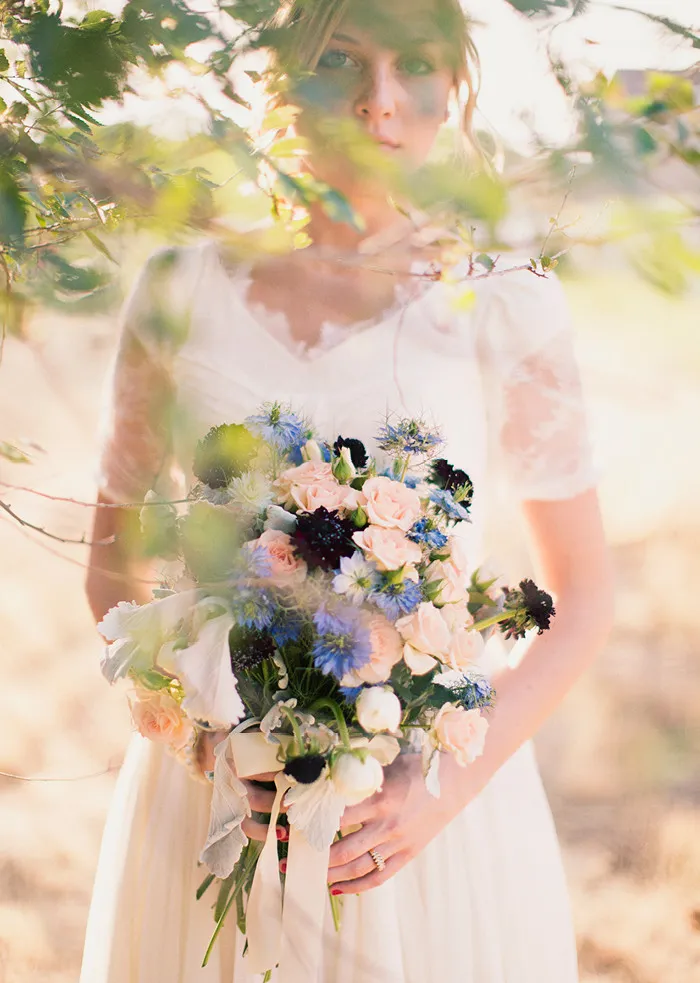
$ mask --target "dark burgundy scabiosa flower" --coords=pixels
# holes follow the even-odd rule
[[[454,493],[461,492],[460,496],[455,496],[461,505],[466,508],[470,507],[473,497],[473,485],[467,473],[460,469],[454,468],[447,460],[440,458],[432,462],[430,466],[430,476],[429,480],[443,490],[448,490]]]
[[[355,529],[352,520],[340,517],[336,510],[330,511],[323,506],[310,513],[302,513],[297,515],[297,525],[292,538],[299,553],[311,567],[320,567],[326,570],[336,570],[339,566],[341,557],[349,557],[356,551],[351,537]]]
[[[325,759],[320,755],[312,754],[302,756],[293,758],[287,761],[284,768],[284,772],[302,784],[310,784],[316,781],[320,776],[326,764]]]
[[[339,435],[333,446],[333,451],[336,456],[340,456],[340,452],[344,446],[349,449],[352,462],[355,468],[362,468],[366,466],[368,458],[365,446],[360,440],[352,438],[345,438]]]
[[[245,426],[236,424],[224,424],[212,428],[198,444],[195,453],[193,472],[199,480],[211,488],[223,488],[235,477],[241,475],[247,468],[260,447],[260,440],[249,431]]]
[[[539,589],[531,579],[525,579],[520,582],[518,589],[506,589],[505,596],[504,610],[513,612],[509,618],[500,623],[500,629],[508,638],[513,637],[519,638],[524,636],[527,630],[536,627],[540,635],[550,627],[551,618],[556,614],[552,597],[546,592]]]
[[[275,644],[272,638],[267,632],[256,629],[235,625],[229,633],[229,643],[231,666],[234,673],[254,668],[275,654]]]

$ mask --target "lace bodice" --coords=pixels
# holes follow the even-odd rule
[[[424,281],[409,294],[399,291],[396,304],[379,319],[346,329],[326,327],[319,344],[309,351],[291,344],[277,316],[266,322],[264,309],[247,303],[247,270],[232,273],[223,266],[217,244],[210,242],[161,252],[150,258],[123,310],[120,342],[114,363],[104,431],[100,485],[116,501],[139,501],[150,486],[172,493],[169,481],[187,480],[195,442],[215,423],[240,421],[266,400],[287,400],[310,416],[323,435],[358,436],[369,445],[387,413],[422,417],[440,426],[448,443],[442,454],[469,472],[476,487],[471,535],[478,538],[493,474],[502,474],[514,496],[523,499],[564,499],[596,484],[569,314],[563,290],[554,274],[542,279],[525,270],[474,282],[476,301],[469,312],[459,311],[456,302],[466,285]]]

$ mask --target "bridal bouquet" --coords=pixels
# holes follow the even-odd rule
[[[527,579],[511,591],[470,568],[459,526],[468,520],[474,490],[467,474],[436,455],[442,442],[439,433],[416,420],[388,419],[377,436],[381,466],[357,439],[340,436],[332,443],[322,440],[291,407],[268,403],[242,423],[214,427],[198,445],[193,466],[197,480],[184,506],[160,501],[150,492],[141,515],[148,550],[175,562],[180,571],[145,606],[121,601],[97,626],[109,643],[101,666],[109,682],[129,678],[131,711],[140,732],[181,752],[203,728],[230,732],[216,747],[209,834],[199,859],[209,869],[198,896],[218,881],[215,937],[234,904],[252,972],[265,972],[284,962],[284,980],[309,979],[318,961],[330,846],[338,834],[343,810],[382,789],[383,771],[399,753],[420,753],[428,791],[439,796],[439,763],[444,752],[466,767],[483,751],[494,691],[474,667],[492,625],[512,637],[547,628],[554,612],[551,598]],[[251,812],[242,778],[274,772],[275,802],[265,845],[249,840],[240,826]],[[274,830],[281,823],[288,833],[280,844]],[[288,858],[286,878],[278,873],[281,856]]]

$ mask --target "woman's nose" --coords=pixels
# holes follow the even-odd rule
[[[365,81],[365,86],[356,103],[356,114],[371,125],[393,117],[397,110],[397,85],[395,77],[390,67],[386,66],[378,66]]]

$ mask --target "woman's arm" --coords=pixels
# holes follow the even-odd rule
[[[152,598],[150,586],[140,581],[148,580],[148,566],[138,560],[137,540],[139,529],[137,509],[97,507],[91,540],[95,544],[91,548],[86,584],[87,599],[96,622],[100,621],[108,610],[122,600],[144,603]],[[98,505],[110,505],[113,501],[101,491],[98,497]],[[114,538],[112,542],[102,545],[98,542]]]
[[[522,642],[513,650],[518,657],[492,679],[496,690],[496,706],[489,716],[490,724],[483,756],[466,768],[459,767],[451,756],[445,754],[441,763],[441,797],[436,800],[426,791],[419,756],[402,756],[387,771],[383,791],[346,811],[342,823],[347,828],[362,823],[363,827],[332,846],[329,879],[337,893],[355,893],[375,887],[393,875],[414,856],[481,791],[495,773],[522,744],[532,737],[555,709],[577,679],[602,650],[613,622],[613,581],[610,557],[605,543],[597,496],[593,489],[564,501],[527,501],[523,507],[533,543],[540,585],[554,594],[557,614],[549,631]],[[376,847],[387,862],[384,872],[376,871],[367,850]]]

